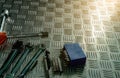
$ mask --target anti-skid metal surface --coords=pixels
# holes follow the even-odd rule
[[[72,70],[67,71],[61,75],[54,75],[54,77],[51,73],[51,78],[120,78],[120,1],[118,0],[0,0],[0,9],[9,9],[11,16],[12,21],[10,23],[8,22],[6,26],[5,31],[7,31],[8,35],[16,34],[35,33],[42,31],[48,31],[49,33],[49,37],[44,39],[38,38],[40,37],[21,39],[25,42],[30,42],[35,45],[37,44],[44,43],[50,51],[51,52],[51,56],[53,56],[57,57],[59,54],[60,50],[66,42],[67,43],[72,43],[76,42],[80,44],[84,51],[87,57],[87,60],[86,65],[83,71],[81,73],[81,69],[77,69],[73,72]],[[29,74],[24,78],[44,78],[44,72],[42,62],[42,57],[39,58],[39,63],[35,69]],[[1,66],[3,61],[6,57],[9,51],[8,49],[7,51],[3,52],[1,52],[0,57]],[[18,39],[9,39],[8,41],[9,45]],[[26,61],[30,59],[30,55]],[[22,66],[21,69],[19,70],[22,70]]]

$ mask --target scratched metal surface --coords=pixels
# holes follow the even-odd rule
[[[66,43],[72,43],[76,42],[80,44],[84,51],[87,57],[87,61],[85,67],[82,72],[79,68],[74,71],[70,70],[65,70],[65,72],[61,75],[53,75],[52,72],[50,74],[51,78],[120,78],[120,0],[0,0],[0,9],[7,9],[10,11],[12,22],[6,24],[5,30],[8,34],[9,35],[15,34],[34,33],[42,31],[48,31],[49,33],[49,37],[44,39],[39,38],[39,37],[34,38],[30,38],[20,39],[23,40],[26,44],[26,42],[30,42],[35,45],[42,43],[46,44],[47,48],[51,51],[51,56],[55,56],[56,58],[59,54],[59,51],[63,46]],[[36,68],[25,77],[26,78],[45,78],[44,71],[42,63],[42,57],[39,58],[39,63]],[[1,66],[6,57],[9,51],[10,47],[10,46],[16,39],[8,39],[8,46],[5,52],[1,52],[0,55],[0,64]],[[27,57],[25,64],[20,68],[20,72],[24,66],[31,57],[34,54],[30,53],[32,54]]]

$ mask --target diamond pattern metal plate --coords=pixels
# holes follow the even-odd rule
[[[43,39],[38,37],[32,38],[21,38],[25,43],[28,42],[35,45],[43,43],[47,46],[48,50],[51,52],[51,56],[57,57],[61,53],[59,53],[61,48],[63,48],[64,43],[75,43],[75,42],[80,44],[87,57],[87,61],[84,69],[83,70],[79,69],[79,68],[74,71],[70,70],[65,70],[65,72],[61,75],[53,75],[51,71],[50,76],[52,78],[120,78],[120,0],[0,0],[0,9],[8,9],[10,12],[11,17],[11,21],[6,23],[4,31],[6,31],[8,35],[18,34],[33,33],[37,33],[42,31],[46,31],[49,32],[49,37]],[[44,69],[42,63],[42,55],[39,59],[39,63],[38,64],[33,71],[28,74],[25,78],[45,78]],[[16,39],[8,39],[8,46],[4,52],[0,52],[0,67],[2,64],[9,52],[10,46]],[[33,54],[31,53],[26,59],[24,65],[20,68],[20,72],[24,66],[31,57]]]

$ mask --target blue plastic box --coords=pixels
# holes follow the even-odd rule
[[[72,66],[79,66],[80,64],[80,66],[85,64],[86,60],[86,56],[83,51],[81,47],[80,47],[78,43],[68,43],[70,44],[65,44],[64,47],[64,51],[65,49],[67,53],[70,61],[69,60],[69,65]]]

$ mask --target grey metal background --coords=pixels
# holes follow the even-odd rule
[[[83,71],[80,70],[82,69],[77,69],[74,71],[71,70],[67,71],[61,75],[53,75],[51,71],[51,78],[120,78],[120,1],[118,0],[0,0],[0,9],[8,9],[10,12],[12,21],[7,23],[5,29],[5,31],[9,34],[7,35],[17,34],[34,33],[42,31],[48,31],[49,33],[49,37],[44,39],[39,38],[39,37],[34,38],[30,38],[20,39],[23,40],[26,44],[26,42],[30,42],[35,45],[42,43],[46,44],[47,48],[51,52],[51,56],[57,57],[59,54],[60,50],[66,42],[67,43],[72,43],[76,42],[80,44],[85,53],[87,57],[87,60],[86,65]],[[42,62],[42,57],[39,58],[39,63],[35,69],[29,74],[24,78],[44,78],[44,72]],[[10,45],[17,39],[9,39],[8,42],[8,46],[6,51],[0,53],[0,64],[1,66],[6,57],[9,51],[10,47]],[[22,69],[27,62],[30,58],[31,58],[32,54],[31,52],[31,55],[27,57],[26,62],[21,68],[20,70],[23,70]]]

